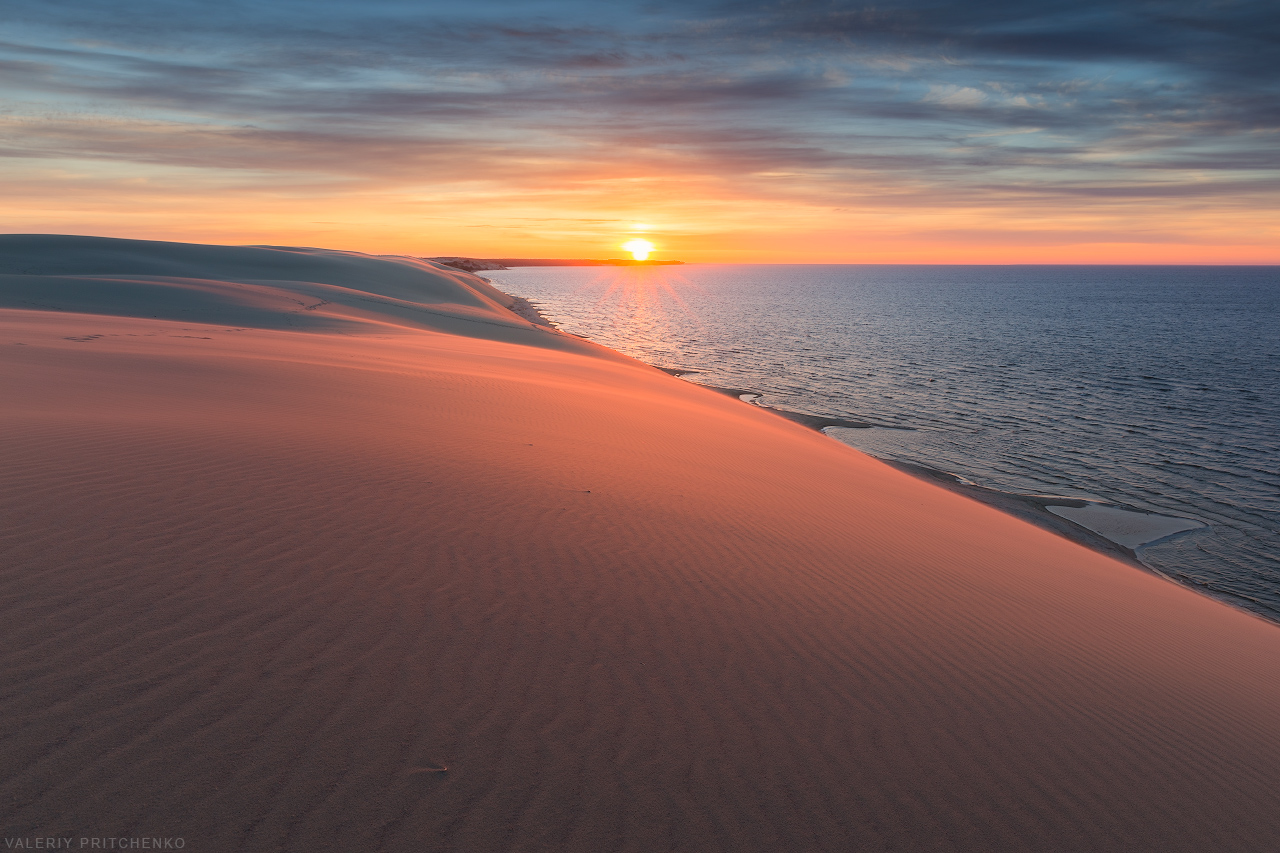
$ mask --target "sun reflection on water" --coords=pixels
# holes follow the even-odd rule
[[[635,266],[604,269],[576,290],[579,296],[599,295],[592,301],[594,312],[599,316],[607,316],[615,330],[624,331],[631,343],[645,347],[660,346],[677,338],[687,333],[691,325],[701,331],[703,324],[684,297],[685,292],[702,290],[699,285],[668,267]]]

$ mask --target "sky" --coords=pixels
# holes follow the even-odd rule
[[[321,246],[379,253],[489,257],[619,257],[622,243],[640,236],[656,244],[655,258],[746,263],[1280,263],[1280,4],[1270,0],[1184,2],[959,0],[738,2],[304,0],[6,0],[0,42],[0,232],[83,234],[202,242]]]

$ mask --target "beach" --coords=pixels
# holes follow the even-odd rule
[[[6,837],[184,837],[187,850],[1263,851],[1280,844],[1279,627],[869,457],[810,429],[537,322],[484,279],[424,261],[313,249],[202,246],[93,238],[0,236],[1,447],[0,616],[4,630],[0,805]]]

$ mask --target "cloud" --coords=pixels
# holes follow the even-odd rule
[[[1258,2],[1046,2],[911,0],[883,5],[834,1],[632,3],[526,2],[228,2],[52,0],[15,9],[0,48],[0,156],[12,164],[39,161],[200,170],[270,186],[387,187],[486,183],[518,194],[556,180],[572,186],[631,180],[694,181],[817,204],[972,204],[977,199],[1209,199],[1260,198],[1280,176],[1280,101],[1273,57],[1280,30],[1275,4]]]
[[[930,85],[928,91],[921,100],[924,102],[956,107],[976,107],[987,101],[988,97],[987,93],[968,86],[963,87],[952,85]]]

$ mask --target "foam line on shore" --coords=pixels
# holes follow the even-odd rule
[[[1137,550],[1180,534],[1207,527],[1206,523],[1196,520],[1141,511],[1136,509],[1090,501],[1069,503],[1065,502],[1046,505],[1048,511],[1065,518],[1118,544]]]

